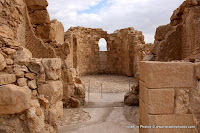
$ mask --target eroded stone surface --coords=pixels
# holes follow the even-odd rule
[[[0,77],[0,85],[11,84],[15,82],[16,82],[16,75],[14,74],[1,74]]]
[[[0,115],[5,114],[11,114],[20,113],[26,110],[30,107],[31,91],[26,87],[19,87],[15,85],[10,84],[8,85],[0,86]]]
[[[0,52],[0,70],[3,70],[6,66],[6,62],[4,57]]]
[[[61,70],[60,72],[61,64],[61,59],[43,59],[42,62],[43,66],[44,64],[45,71],[47,75],[47,78],[50,80],[57,80],[61,75]]]
[[[158,27],[156,31],[154,47],[154,52],[157,56],[156,60],[161,61],[165,61],[180,60],[185,59],[187,60],[191,58],[193,59],[197,59],[198,54],[200,53],[199,44],[199,37],[198,39],[199,33],[199,21],[198,21],[200,13],[199,11],[200,7],[198,5],[199,1],[195,0],[186,0],[181,4],[179,8],[176,9],[171,17],[171,21],[170,24]]]
[[[51,81],[46,84],[42,84],[44,85],[39,86],[38,90],[39,94],[43,94],[46,99],[48,99],[49,102],[53,104],[54,103],[57,101],[62,100],[63,94],[63,85],[61,81]]]

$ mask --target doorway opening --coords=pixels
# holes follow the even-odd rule
[[[102,37],[99,41],[99,51],[107,51],[107,41],[103,38]]]

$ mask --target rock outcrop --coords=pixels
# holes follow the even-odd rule
[[[127,92],[124,97],[124,103],[129,106],[138,106],[139,104],[139,83],[136,85],[131,87],[131,91]]]

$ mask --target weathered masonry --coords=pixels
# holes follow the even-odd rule
[[[184,62],[153,62],[147,61],[149,62],[141,62],[140,65],[140,115],[139,119],[140,125],[159,126],[193,126],[193,128],[181,128],[175,129],[165,128],[155,129],[147,128],[149,129],[141,128],[139,133],[167,133],[171,132],[178,133],[194,133],[199,130],[199,121],[198,121],[200,113],[199,111],[200,109],[199,97],[200,97],[199,91],[200,83],[198,80],[200,78],[199,71],[200,67],[200,63],[194,63],[196,64]]]
[[[144,37],[140,31],[137,31],[132,28],[129,28],[115,31],[113,34],[109,34],[101,29],[95,29],[79,27],[71,28],[65,33],[66,42],[69,42],[70,46],[70,50],[72,54],[71,56],[71,60],[73,67],[77,69],[81,75],[106,73],[107,74],[121,74],[129,76],[133,76],[137,73],[138,69],[137,69],[139,61],[142,59],[142,53],[144,57],[144,54],[142,52],[142,48],[145,47]],[[103,37],[107,42],[107,51],[99,51],[98,41]]]

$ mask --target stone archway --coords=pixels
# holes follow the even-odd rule
[[[99,48],[99,72],[101,73],[105,73],[106,72],[107,62],[107,53],[108,55],[107,48],[107,43],[106,39],[102,38],[101,37],[98,44]]]
[[[99,43],[99,51],[108,51],[107,48],[107,42],[104,38],[100,38],[98,45]]]

